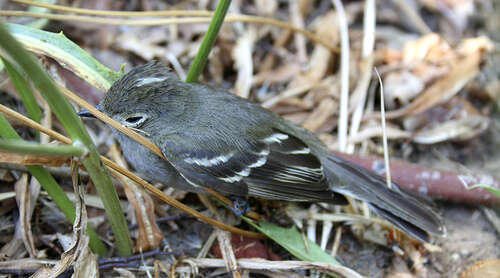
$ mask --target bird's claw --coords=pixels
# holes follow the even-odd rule
[[[239,216],[247,214],[251,210],[250,206],[247,201],[247,200],[242,198],[238,196],[230,196],[229,199],[233,202],[233,206],[230,206],[230,208],[236,216]]]

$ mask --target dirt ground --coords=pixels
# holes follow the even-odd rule
[[[475,263],[500,257],[500,246],[497,232],[485,217],[480,208],[455,204],[449,204],[441,203],[440,206],[448,233],[446,237],[437,239],[436,244],[441,250],[430,254],[419,271],[420,277],[440,278],[452,278],[459,277],[466,268]],[[411,261],[406,261],[396,255],[388,248],[360,242],[350,237],[345,237],[341,246],[339,254],[341,261],[367,277],[389,277],[393,278],[404,277],[415,277],[410,274],[412,267]]]

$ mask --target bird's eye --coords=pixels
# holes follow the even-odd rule
[[[131,116],[126,118],[124,124],[125,125],[131,128],[135,128],[139,127],[142,123],[144,123],[147,118],[147,116],[139,113],[140,114],[136,114],[132,115]]]
[[[136,116],[134,117],[130,117],[126,119],[127,122],[131,124],[135,124],[142,120],[144,118],[141,116]]]

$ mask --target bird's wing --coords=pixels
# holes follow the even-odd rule
[[[200,142],[193,143],[189,136],[182,139],[171,140],[162,146],[162,151],[169,160],[185,179],[194,184],[212,188],[223,193],[244,196],[249,195],[272,199],[277,199],[297,201],[332,201],[333,193],[329,190],[324,176],[321,162],[303,141],[292,135],[277,129],[272,129],[272,131],[251,142],[243,138],[237,138],[238,141],[230,142],[221,138],[207,138]]]

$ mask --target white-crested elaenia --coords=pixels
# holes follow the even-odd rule
[[[312,133],[249,101],[221,89],[201,84],[181,82],[164,64],[154,61],[133,69],[113,84],[99,105],[99,109],[123,125],[138,130],[160,148],[168,161],[161,158],[120,132],[114,130],[125,156],[135,168],[147,178],[187,191],[203,193],[203,187],[207,187],[226,195],[243,197],[251,196],[268,199],[304,202],[327,202],[335,204],[346,204],[345,195],[367,202],[373,210],[403,231],[421,241],[429,241],[429,235],[443,235],[445,230],[440,217],[431,207],[428,201],[407,192],[394,184],[390,190],[381,177],[369,171],[328,152],[326,147]]]

